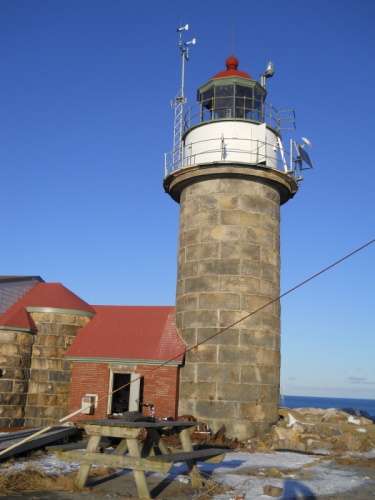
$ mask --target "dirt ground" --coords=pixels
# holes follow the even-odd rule
[[[67,491],[50,491],[22,492],[11,494],[9,492],[0,496],[10,499],[24,498],[35,499],[51,499],[52,495],[55,500],[78,500],[91,499],[95,500],[108,499],[138,499],[132,474],[130,472],[117,476],[113,474],[112,479],[106,481],[96,480],[91,481],[88,488],[81,492]],[[160,478],[149,477],[147,481],[150,489],[151,495],[161,499],[188,500],[194,498],[204,500],[212,497],[213,492],[217,493],[223,491],[223,487],[213,488],[209,485],[200,492],[193,490],[189,484],[184,484],[178,481],[161,481]]]

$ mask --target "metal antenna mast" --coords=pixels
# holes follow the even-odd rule
[[[182,138],[184,129],[184,105],[186,104],[185,89],[185,65],[189,58],[189,46],[196,44],[196,37],[188,41],[184,41],[183,37],[184,33],[189,30],[189,25],[186,24],[177,28],[178,38],[178,45],[181,57],[181,76],[179,93],[173,102],[174,112],[174,124],[172,161],[174,168],[178,168],[182,166],[183,154]]]

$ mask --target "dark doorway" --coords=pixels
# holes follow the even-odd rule
[[[112,390],[114,391],[119,388],[125,385],[126,386],[116,392],[112,396],[112,402],[111,413],[121,413],[129,411],[130,387],[131,374],[113,373],[113,383]]]

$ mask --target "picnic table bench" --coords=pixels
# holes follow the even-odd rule
[[[209,448],[194,450],[192,445],[191,434],[197,423],[188,421],[149,421],[150,419],[132,421],[124,418],[85,421],[80,423],[89,437],[86,450],[82,453],[78,450],[63,452],[58,455],[65,460],[73,460],[80,463],[80,468],[75,481],[77,488],[83,488],[86,484],[92,464],[116,468],[132,469],[139,499],[146,500],[151,498],[144,471],[168,473],[175,462],[185,462],[188,466],[188,473],[191,478],[193,487],[198,488],[202,486],[202,477],[196,465],[197,461],[221,461],[227,450],[215,448]],[[113,437],[120,438],[120,441],[112,453],[99,453],[100,440],[105,437]],[[168,435],[177,435],[180,441],[182,449],[171,453],[162,438]],[[140,441],[146,430],[147,434],[142,447]]]

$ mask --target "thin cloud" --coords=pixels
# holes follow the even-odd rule
[[[371,385],[375,385],[375,381],[371,381],[369,380],[365,377],[360,377],[352,376],[347,378],[347,381],[351,384]]]

